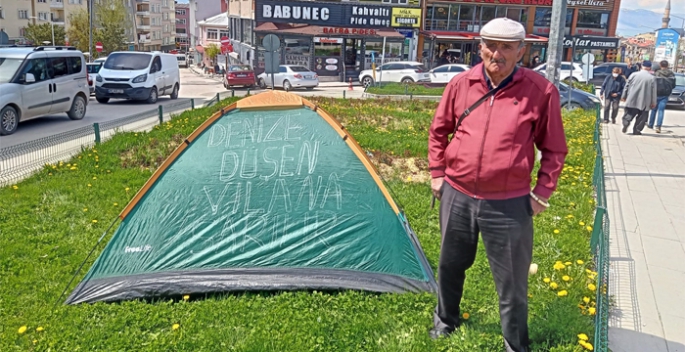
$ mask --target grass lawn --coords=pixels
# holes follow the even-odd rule
[[[408,95],[412,94],[415,95],[438,96],[442,96],[445,87],[427,87],[419,83],[406,84],[400,83],[386,83],[379,87],[373,86],[367,88],[366,92],[371,94],[392,95]]]
[[[503,351],[496,293],[482,244],[475,264],[468,272],[462,309],[470,316],[452,338],[433,341],[428,338],[436,296],[429,294],[378,294],[359,292],[332,292],[241,293],[178,301],[104,303],[69,306],[55,304],[72,275],[106,228],[170,152],[207,117],[216,110],[216,106],[186,113],[148,133],[122,133],[94,149],[86,150],[70,162],[48,166],[29,180],[0,189],[0,351],[442,351]],[[539,264],[538,274],[530,277],[530,332],[534,351],[581,351],[578,334],[587,334],[592,342],[595,291],[589,244],[594,205],[591,183],[595,152],[593,144],[594,112],[576,111],[564,114],[570,151],[558,191],[551,200],[553,207],[535,219],[536,232],[533,261]],[[434,271],[437,266],[440,240],[437,209],[429,211],[430,195],[427,170],[427,132],[436,103],[417,101],[314,99],[320,106],[338,118],[370,153],[409,218]],[[104,242],[94,253],[66,294],[70,293],[104,247]],[[238,98],[221,101],[223,107]]]

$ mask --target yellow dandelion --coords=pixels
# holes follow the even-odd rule
[[[569,266],[573,264],[569,261],[568,261],[563,264],[567,266]]]
[[[563,281],[570,281],[571,279],[568,275],[564,275],[562,278]]]
[[[86,212],[88,211],[88,208],[83,208],[83,211]]]
[[[183,300],[187,301],[188,299],[189,301],[190,296],[188,295],[184,295],[183,298]]]
[[[575,206],[575,203],[574,202],[570,202],[570,206]]]
[[[550,284],[550,288],[552,289],[556,289],[558,288],[558,284],[554,282],[551,282]]]
[[[71,167],[70,170],[77,170],[77,168],[75,167]]]
[[[595,315],[596,313],[596,309],[595,307],[592,307],[588,308],[588,313],[591,315]]]
[[[588,286],[587,286],[589,290],[594,291],[596,290],[596,286],[595,285],[591,283],[592,284],[588,284]]]
[[[588,226],[586,227],[587,231],[591,231],[590,232],[594,229],[590,226]]]
[[[97,176],[96,178],[95,176],[91,179],[96,180],[97,180]]]
[[[94,220],[96,219],[92,220],[92,223],[97,223],[98,221],[99,220]]]
[[[407,179],[408,182],[411,182],[412,181],[412,177],[410,176],[408,176]]]
[[[52,176],[54,174],[50,173],[49,172],[48,176]]]
[[[559,262],[557,263],[555,263],[553,267],[556,270],[562,270],[566,267],[565,266],[563,263]]]
[[[586,334],[582,333],[577,335],[579,339],[583,341],[587,341],[588,340],[588,336]]]
[[[552,282],[551,281],[551,280],[549,277],[545,277],[543,280],[543,282],[548,283]]]
[[[588,297],[584,297],[583,300],[583,302],[587,304],[588,303],[590,302],[590,298]]]
[[[27,326],[22,326],[18,329],[18,333],[21,334],[25,333],[27,329]]]
[[[176,323],[172,325],[172,330],[178,330],[180,327],[181,326],[177,323]]]
[[[113,206],[118,206],[118,203],[113,203]]]
[[[579,224],[581,226],[585,226],[585,223],[582,221],[580,221]]]
[[[90,183],[86,185],[89,187],[93,187],[92,186]]]
[[[37,344],[38,340],[35,340],[34,338],[33,343],[34,345]]]
[[[584,261],[579,259],[579,260],[576,261],[577,264],[580,265],[584,264]]]
[[[553,232],[555,233],[553,234],[558,234],[561,232],[557,229],[556,228]]]
[[[38,332],[42,332],[44,329],[44,328],[40,326],[36,328],[37,333]]]
[[[462,316],[464,320],[468,320],[470,316],[470,314],[465,312]]]
[[[563,297],[568,295],[568,292],[566,290],[562,290],[557,293],[559,297]]]
[[[12,187],[15,191],[16,189],[17,191],[18,187],[17,185],[13,185]]]
[[[127,193],[129,191],[129,187],[126,187],[125,190]]]

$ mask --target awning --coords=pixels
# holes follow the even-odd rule
[[[205,52],[204,47],[200,46],[202,45],[197,45],[195,48],[197,51],[198,52],[202,54]]]
[[[405,36],[390,28],[384,29],[352,28],[330,27],[311,25],[294,25],[281,23],[265,22],[254,28],[254,32],[286,33],[312,36],[335,37],[356,37],[360,36],[368,38],[382,38],[384,37],[389,38],[404,39]]]

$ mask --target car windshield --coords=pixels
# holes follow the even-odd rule
[[[8,83],[12,78],[21,64],[23,60],[22,59],[4,58],[0,57],[0,83]]]
[[[102,65],[100,64],[89,64],[88,63],[87,68],[88,73],[93,74],[97,74],[99,71]]]
[[[311,71],[307,68],[303,66],[291,66],[290,69],[294,72],[309,72]]]
[[[676,75],[676,85],[681,86],[685,86],[685,75]]]
[[[149,65],[152,56],[148,54],[137,54],[122,53],[118,54],[113,54],[109,55],[104,65],[104,68],[114,70],[139,70],[146,69]]]
[[[229,68],[229,70],[233,72],[238,71],[250,71],[253,69],[248,65],[231,65]]]

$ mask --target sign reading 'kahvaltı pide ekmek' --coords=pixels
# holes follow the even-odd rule
[[[337,26],[353,28],[411,28],[420,26],[420,9],[405,8],[412,11],[397,11],[401,8],[394,8],[390,6],[341,3],[328,3],[308,1],[290,1],[256,0],[255,21],[260,22],[291,23],[296,23],[325,26]]]

